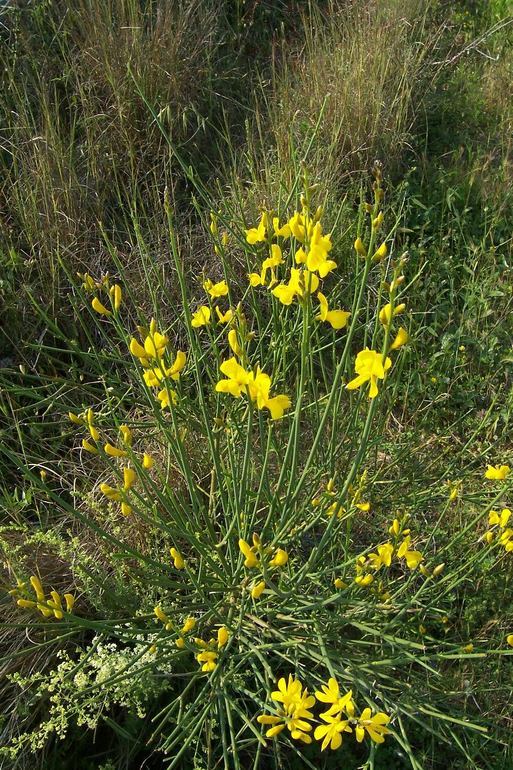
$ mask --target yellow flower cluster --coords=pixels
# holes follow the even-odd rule
[[[100,433],[95,424],[95,414],[93,409],[90,408],[78,415],[70,411],[68,414],[69,419],[73,424],[86,427],[90,437],[96,443],[92,444],[87,438],[82,439],[82,445],[83,449],[93,454],[97,454],[98,450],[96,444],[100,439]]]
[[[494,510],[490,511],[488,523],[490,528],[487,531],[484,536],[485,541],[489,544],[495,541],[505,549],[508,553],[513,552],[513,528],[507,527],[513,512],[508,508],[503,508],[500,513]]]
[[[318,290],[320,281],[328,275],[338,264],[328,257],[332,247],[331,236],[323,233],[321,221],[322,208],[318,208],[315,214],[311,215],[305,199],[303,198],[302,212],[295,212],[288,222],[280,227],[279,219],[264,211],[257,227],[246,230],[246,240],[251,244],[267,242],[269,249],[269,256],[263,260],[260,271],[248,274],[251,287],[266,286],[283,305],[291,305],[295,299],[303,300]],[[294,238],[298,246],[294,254],[294,261],[299,267],[291,267],[288,280],[278,282],[276,269],[284,263],[282,248],[276,243],[271,242],[274,237],[286,239]],[[340,309],[329,310],[327,297],[318,291],[319,313],[315,316],[316,320],[327,322],[336,330],[342,329],[346,324],[350,314]]]
[[[103,495],[113,502],[121,502],[121,511],[124,516],[128,516],[132,511],[132,507],[128,501],[128,496],[127,494],[134,484],[137,477],[134,469],[127,467],[122,468],[123,478],[123,485],[115,488],[106,483],[100,483],[100,489]]]
[[[107,317],[112,316],[113,310],[116,314],[121,307],[122,301],[122,290],[119,284],[110,285],[109,275],[107,274],[103,277],[101,281],[96,281],[87,273],[82,274],[78,273],[79,276],[83,282],[83,287],[86,291],[91,292],[103,291],[107,293],[111,304],[112,310],[108,309],[96,295],[92,300],[91,306],[98,314]]]
[[[276,549],[273,554],[272,548],[263,546],[260,538],[257,533],[253,533],[252,538],[253,546],[243,539],[239,539],[239,549],[245,558],[244,565],[247,569],[258,569],[265,572],[268,569],[280,568],[286,565],[289,557],[287,551],[281,548]],[[261,580],[253,585],[251,592],[252,598],[258,599],[265,589],[266,585],[265,580]]]
[[[494,466],[488,465],[485,474],[485,478],[489,480],[505,480],[509,476],[510,472],[510,466],[506,465]]]
[[[211,638],[208,642],[200,638],[196,637],[193,641],[200,650],[196,655],[196,659],[201,665],[202,672],[211,672],[216,668],[220,651],[227,643],[229,639],[229,632],[225,625],[218,629],[217,638]]]
[[[326,506],[326,515],[331,516],[335,515],[339,518],[343,517],[347,511],[345,507],[336,500],[338,494],[335,488],[335,481],[332,477],[328,482],[326,488],[319,496],[312,499],[312,503],[313,507]],[[360,480],[359,486],[355,489],[351,484],[348,490],[350,496],[350,507],[354,507],[363,512],[370,511],[370,503],[361,499],[364,491],[366,479],[366,471]]]
[[[47,619],[52,618],[59,620],[64,618],[64,612],[71,613],[75,603],[75,599],[74,595],[70,593],[66,593],[62,596],[55,590],[50,591],[49,598],[46,597],[44,589],[40,580],[37,576],[30,576],[30,583],[35,595],[35,599],[29,598],[28,586],[23,582],[19,582],[16,588],[9,591],[9,594],[16,598],[18,606],[27,609],[34,609],[38,611]],[[62,599],[64,599],[65,605],[63,608]]]
[[[374,713],[368,706],[357,716],[352,689],[342,694],[337,680],[332,678],[311,696],[299,680],[289,674],[288,681],[282,677],[278,682],[278,690],[271,692],[271,698],[280,705],[275,715],[262,714],[257,717],[258,722],[269,727],[266,732],[267,737],[274,738],[286,728],[290,733],[292,738],[307,744],[312,742],[311,732],[313,728],[312,722],[315,718],[312,709],[316,701],[330,707],[318,716],[324,724],[319,724],[314,730],[314,738],[321,743],[321,750],[325,750],[328,746],[333,750],[337,750],[342,745],[343,733],[354,733],[357,742],[362,742],[367,734],[374,743],[383,743],[386,735],[390,732],[388,725],[391,718],[383,712]]]
[[[393,542],[389,541],[378,546],[375,552],[357,557],[355,583],[362,586],[370,586],[374,581],[374,576],[382,567],[390,568],[394,557],[399,561],[404,560],[408,569],[416,570],[424,559],[423,554],[419,551],[411,548],[412,542],[410,529],[404,529],[400,521],[396,517],[388,531],[393,537]]]
[[[158,389],[157,396],[162,409],[177,403],[178,397],[176,391],[169,387],[169,380],[177,381],[186,364],[186,354],[181,351],[177,351],[175,359],[172,364],[166,363],[166,351],[169,341],[168,337],[158,331],[155,319],[151,319],[149,330],[142,327],[137,327],[141,335],[142,344],[133,337],[130,342],[129,349],[133,356],[138,359],[145,370],[144,375],[144,381],[148,387]]]
[[[247,371],[242,365],[238,363],[235,357],[231,357],[220,365],[220,370],[226,379],[222,379],[216,383],[216,392],[227,393],[237,398],[245,394],[260,409],[268,409],[273,420],[280,419],[291,404],[289,397],[283,394],[270,397],[271,383],[271,378],[257,366],[256,370]]]
[[[170,632],[172,631],[176,631],[178,635],[175,641],[176,646],[180,649],[184,649],[186,646],[186,636],[192,632],[196,626],[197,621],[194,617],[190,616],[185,619],[180,630],[176,629],[172,621],[159,605],[154,608],[154,613],[156,617],[164,626],[166,631]]]
[[[106,483],[100,484],[100,490],[111,501],[121,503],[121,513],[126,516],[132,512],[132,508],[128,500],[128,493],[135,483],[137,476],[133,468],[122,467],[123,483],[121,487],[113,487]],[[82,440],[82,447],[92,453],[98,454],[97,444],[100,440],[100,432],[94,423],[95,417],[94,411],[90,408],[79,415],[69,411],[68,417],[74,424],[86,426],[91,438],[95,442],[94,446],[87,438]],[[105,443],[103,450],[108,457],[123,459],[129,456],[133,438],[131,430],[127,425],[123,424],[119,428],[122,446],[115,445],[109,442]],[[141,464],[144,469],[148,470],[153,467],[154,461],[150,454],[144,453],[141,459]]]
[[[214,284],[209,278],[203,282],[203,287],[213,302],[229,294],[229,287],[224,279]],[[194,328],[200,328],[210,323],[212,315],[211,307],[207,305],[202,305],[192,314],[191,326]],[[233,317],[233,312],[231,308],[223,313],[216,304],[215,309],[219,324],[224,324],[229,323]]]

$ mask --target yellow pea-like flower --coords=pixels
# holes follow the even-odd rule
[[[188,617],[185,621],[181,631],[182,635],[188,633],[194,629],[196,625],[196,619],[192,617]]]
[[[154,460],[149,454],[145,453],[144,452],[142,463],[143,467],[148,470],[152,468],[154,464]]]
[[[388,249],[386,243],[382,243],[378,249],[376,251],[373,256],[373,260],[377,262],[382,260],[385,259],[388,253]]]
[[[116,312],[119,310],[122,302],[122,290],[120,285],[116,284],[110,288],[109,292],[113,306]]]
[[[218,629],[217,638],[217,644],[219,648],[225,646],[228,641],[229,637],[229,633],[228,629],[224,626]]]
[[[358,255],[362,257],[366,257],[367,253],[367,250],[364,245],[360,237],[357,237],[354,243],[354,248]]]
[[[42,584],[40,580],[37,576],[30,576],[30,582],[32,587],[36,595],[38,602],[45,602],[45,596]]]
[[[125,501],[121,501],[121,511],[124,516],[127,516],[131,514],[133,509],[131,505]]]
[[[198,310],[194,312],[192,317],[191,324],[192,328],[199,328],[206,325],[210,322],[211,314],[211,309],[207,306],[201,306]]]
[[[176,548],[172,547],[170,549],[170,554],[173,559],[175,568],[178,570],[181,570],[185,568],[185,562],[182,556]]]
[[[127,452],[124,450],[118,448],[109,443],[104,445],[104,450],[107,455],[118,458],[127,456]]]
[[[84,450],[92,454],[98,454],[98,452],[97,448],[88,441],[86,438],[82,439],[82,446]]]
[[[265,589],[266,585],[264,580],[261,581],[252,587],[251,591],[251,595],[253,599],[258,599],[261,595]]]
[[[237,333],[235,329],[231,329],[228,333],[228,339],[229,345],[231,349],[236,356],[240,358],[243,352],[243,351],[238,341]]]
[[[130,489],[133,485],[136,479],[136,474],[134,469],[127,467],[123,469],[124,489],[125,491]]]
[[[243,539],[239,539],[239,548],[242,553],[245,557],[244,567],[249,568],[253,568],[257,566],[259,562],[258,556],[250,545]]]
[[[278,548],[273,558],[269,562],[270,566],[275,567],[281,567],[285,565],[288,561],[288,553],[284,549]]]
[[[215,309],[218,320],[219,323],[224,324],[228,323],[232,320],[233,316],[233,312],[231,308],[230,308],[223,314],[216,305]]]
[[[398,349],[408,343],[409,339],[409,335],[407,331],[404,327],[400,327],[394,340],[390,346],[390,350],[394,350]]]
[[[112,315],[111,311],[106,308],[97,297],[94,297],[91,304],[93,309],[99,314],[108,317]]]
[[[126,425],[124,424],[119,427],[119,432],[121,433],[123,442],[128,446],[131,446],[132,442],[132,434],[131,429]]]

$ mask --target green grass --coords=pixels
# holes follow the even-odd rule
[[[0,297],[0,547],[2,551],[2,693],[0,766],[19,768],[279,768],[508,770],[513,764],[509,717],[513,673],[505,637],[512,632],[512,556],[482,542],[489,509],[511,505],[509,480],[497,486],[482,477],[487,464],[511,463],[512,291],[512,3],[412,2],[180,3],[82,0],[72,6],[51,0],[6,9],[1,17],[2,98]],[[266,247],[247,245],[244,229],[255,226],[264,207],[290,217],[309,184],[326,233],[331,231],[337,268],[322,283],[330,305],[352,311],[349,326],[336,332],[314,320],[318,301],[282,306],[269,291],[248,288],[247,273],[259,269]],[[278,706],[269,699],[278,677],[291,672],[311,691],[331,675],[354,694],[360,711],[367,704],[391,715],[393,732],[381,747],[346,734],[342,748],[331,753],[281,736],[265,740],[256,716]],[[246,400],[213,393],[221,362],[230,354],[223,326],[190,329],[190,314],[206,301],[202,278],[227,279],[237,329],[246,366],[258,364],[272,377],[272,392],[290,395],[292,408],[277,422]],[[385,542],[392,518],[404,515],[429,568],[446,563],[438,578],[425,578],[397,563],[379,572],[392,596],[390,605],[353,582],[355,558]],[[178,384],[179,404],[162,413],[127,343],[152,316],[189,360]],[[129,460],[139,478],[127,518],[100,492],[100,483],[119,485],[122,461],[80,451],[83,432],[66,417],[93,406],[102,436],[115,443],[118,425],[129,423],[135,436]],[[152,613],[158,604],[178,623],[191,614],[206,640],[227,624],[231,639],[214,673],[200,673],[192,640],[183,654]],[[410,333],[375,401],[341,387],[353,377],[356,354],[366,345],[385,352],[400,322]],[[379,265],[355,258],[354,237],[371,237],[361,200],[372,200],[373,160],[384,164],[386,261]],[[256,602],[248,594],[257,574],[243,567],[236,541],[255,532],[289,552],[289,564],[266,578],[269,590]],[[77,596],[74,612],[60,621],[20,608],[6,591],[38,574],[45,588]],[[120,312],[108,320],[96,314],[76,272],[109,276],[124,289]],[[377,318],[398,264],[406,277],[399,296],[408,304],[389,335]],[[312,503],[331,478],[346,512],[340,521]],[[224,245],[209,230],[211,210],[230,237]],[[371,511],[356,509],[352,486],[360,484]],[[172,568],[171,545],[185,554],[186,572]],[[458,499],[449,503],[447,481],[462,480]],[[151,472],[140,467],[143,450],[156,458]],[[335,591],[333,578],[342,576],[351,587]]]

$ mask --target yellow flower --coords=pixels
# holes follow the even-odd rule
[[[501,534],[499,539],[500,543],[505,549],[508,553],[513,551],[513,528],[506,528]]]
[[[390,567],[394,551],[394,547],[392,543],[387,543],[377,547],[377,553],[370,553],[368,556],[368,560],[373,569],[378,570],[383,566]]]
[[[387,256],[388,250],[386,243],[382,243],[378,249],[376,251],[373,256],[373,260],[376,261],[381,261]]]
[[[211,297],[215,298],[219,298],[227,295],[229,291],[228,286],[225,280],[219,282],[214,284],[209,278],[203,284],[204,288]]]
[[[288,553],[284,549],[278,548],[273,557],[268,564],[272,567],[281,567],[285,565],[288,561]]]
[[[392,307],[391,303],[388,303],[380,310],[379,317],[380,322],[385,326],[388,326],[391,322],[392,318],[401,313],[405,311],[406,305],[402,303],[395,306],[392,313]]]
[[[185,621],[181,631],[182,634],[186,634],[188,633],[194,629],[196,625],[196,619],[192,617],[188,617]]]
[[[380,228],[383,222],[384,218],[383,212],[381,210],[378,215],[372,220],[372,228],[376,230]]]
[[[86,438],[82,439],[82,448],[92,454],[96,454],[99,452],[98,451],[95,446],[91,444]]]
[[[167,388],[164,388],[158,392],[157,397],[160,403],[161,409],[176,405],[178,402],[178,396],[175,390]]]
[[[91,304],[93,309],[99,314],[108,317],[112,315],[111,311],[106,308],[97,297],[94,297]]]
[[[129,490],[132,487],[136,480],[136,475],[135,471],[131,468],[127,467],[123,469],[123,481],[124,479],[123,487],[125,491]]]
[[[154,613],[158,619],[164,624],[166,632],[173,630],[173,625],[169,617],[163,611],[159,605],[154,608]]]
[[[408,343],[409,339],[409,335],[407,331],[404,327],[400,327],[395,338],[390,346],[390,350],[394,350],[398,349]]]
[[[345,327],[351,314],[349,312],[338,309],[329,311],[327,299],[323,293],[318,292],[317,296],[320,306],[320,312],[314,319],[327,322],[336,330],[339,330]]]
[[[122,302],[122,290],[120,285],[116,284],[110,288],[109,292],[113,306],[116,312],[119,310]]]
[[[308,252],[306,258],[306,264],[309,271],[314,272],[318,272],[322,279],[332,270],[337,267],[337,263],[328,259],[328,254],[332,247],[330,236],[328,235],[322,236],[322,230],[321,223],[317,222],[313,228]]]
[[[274,217],[272,221],[273,225],[274,235],[277,237],[289,238],[291,236],[291,232],[290,225],[287,223],[280,227],[279,221],[279,217]]]
[[[202,663],[201,670],[204,672],[209,672],[213,671],[216,667],[217,663],[218,653],[214,651],[205,650],[196,655],[196,660],[200,663]]]
[[[293,236],[299,241],[303,244],[305,237],[305,223],[303,217],[299,212],[295,212],[293,216],[288,220],[288,226]]]
[[[35,593],[38,602],[45,602],[45,596],[42,584],[40,580],[37,576],[30,576],[30,582],[32,587]]]
[[[174,567],[178,570],[183,570],[185,567],[185,562],[182,556],[176,548],[172,547],[170,549],[170,554],[172,558],[174,563]]]
[[[397,558],[403,558],[406,560],[407,566],[410,570],[414,571],[424,558],[420,552],[415,550],[410,550],[411,541],[411,537],[409,534],[403,541],[399,547],[397,553]]]
[[[391,731],[386,727],[390,721],[390,717],[382,712],[378,712],[373,716],[370,708],[365,708],[362,713],[357,719],[357,724],[355,728],[355,737],[358,742],[362,742],[365,736],[365,732],[367,732],[372,741],[379,744],[384,742],[384,736]]]
[[[264,580],[263,582],[263,580],[253,586],[251,590],[251,595],[253,599],[258,599],[261,595],[265,589],[266,585]]]
[[[182,371],[186,364],[186,354],[181,351],[177,351],[175,359],[171,367],[164,368],[161,363],[158,367],[147,369],[144,373],[143,378],[148,387],[158,387],[163,380],[167,378],[178,380]]]
[[[142,463],[143,467],[147,470],[148,470],[152,468],[154,464],[154,460],[149,454],[145,453],[144,452]]]
[[[315,696],[308,696],[308,689],[303,689],[300,682],[289,675],[288,683],[282,677],[278,683],[278,690],[271,693],[271,698],[282,705],[277,715],[259,715],[256,720],[261,724],[270,726],[265,735],[270,738],[277,736],[285,727],[289,730],[292,738],[310,744],[312,739],[308,734],[313,727],[307,720],[313,719],[313,714],[309,709],[315,704]]]
[[[100,437],[99,431],[97,429],[94,424],[95,415],[93,410],[90,407],[85,414],[85,422],[91,437],[94,441],[98,441]]]
[[[357,237],[354,243],[354,248],[359,256],[364,257],[368,256],[367,255],[367,250],[364,245],[360,237]]]
[[[323,752],[328,746],[333,750],[337,750],[342,744],[342,737],[341,733],[346,732],[353,732],[349,726],[348,720],[343,720],[339,714],[333,715],[327,713],[323,713],[319,717],[328,724],[320,725],[315,729],[314,736],[316,740],[322,741],[321,748]]]
[[[388,530],[390,534],[397,536],[400,534],[401,530],[401,524],[399,520],[400,519],[395,518],[392,523]]]
[[[262,280],[259,274],[257,273],[250,273],[248,276],[250,285],[253,287],[257,287],[261,285],[262,285]]]
[[[260,221],[257,227],[246,230],[246,240],[249,244],[253,245],[257,243],[265,241],[268,223],[268,216],[266,212],[263,212],[261,216]]]
[[[376,351],[366,348],[358,354],[355,363],[355,370],[358,376],[349,382],[346,386],[347,389],[352,390],[360,387],[370,380],[369,398],[374,398],[378,395],[377,379],[384,379],[392,364],[391,359],[387,356],[383,362],[383,356]]]
[[[497,525],[502,529],[506,528],[512,513],[511,509],[503,508],[500,514],[497,512],[492,510],[489,514],[489,525],[492,526]]]
[[[224,647],[228,641],[229,637],[229,632],[225,625],[218,629],[217,636],[217,644],[218,648]]]
[[[110,500],[117,502],[121,501],[123,496],[121,491],[105,483],[101,483],[100,488],[101,492]]]
[[[347,691],[344,695],[341,695],[339,685],[335,678],[329,678],[328,683],[321,685],[321,690],[315,692],[315,696],[318,701],[322,703],[331,704],[327,714],[337,714],[345,711],[352,701],[352,690]]]
[[[126,501],[122,501],[121,504],[121,511],[122,515],[127,516],[131,514],[132,510],[132,506],[128,503]]]
[[[310,293],[317,291],[319,284],[319,278],[313,273],[299,269],[291,268],[290,274],[290,278],[287,284],[281,283],[272,290],[273,295],[277,297],[282,304],[289,305],[293,302],[296,296],[303,297]]]
[[[249,375],[240,364],[236,361],[235,356],[220,364],[220,371],[228,378],[219,381],[216,385],[216,392],[228,393],[235,397],[239,398],[244,391],[245,393],[249,380]]]
[[[66,606],[66,611],[71,613],[74,607],[75,603],[75,596],[69,593],[65,593],[63,596],[65,600]]]
[[[78,277],[82,279],[83,283],[82,285],[85,290],[90,292],[95,290],[97,287],[97,285],[93,278],[87,273],[82,274],[77,272]]]
[[[488,465],[485,474],[485,478],[492,480],[505,480],[510,472],[510,468],[508,465],[494,466]]]
[[[234,354],[239,358],[242,356],[243,350],[238,341],[238,337],[236,329],[231,329],[228,333],[228,342],[231,349]]]
[[[130,429],[127,425],[123,424],[119,426],[119,431],[121,434],[123,442],[126,446],[132,446],[132,433]]]
[[[262,268],[260,276],[260,280],[263,285],[266,281],[267,272],[270,268],[271,272],[271,283],[275,283],[275,268],[283,263],[282,250],[276,243],[271,246],[271,256],[265,259],[262,264]]]
[[[506,637],[507,644],[512,647],[513,647],[513,634],[511,634]]]
[[[219,323],[224,324],[228,323],[232,320],[233,316],[233,311],[229,308],[223,315],[219,309],[217,305],[215,308]]]
[[[210,322],[211,315],[211,311],[209,307],[205,306],[201,306],[198,310],[193,313],[191,324],[192,328],[199,328],[206,325]]]
[[[256,552],[256,546],[251,546],[244,540],[239,538],[239,548],[242,553],[245,557],[244,567],[249,568],[253,568],[258,566],[259,562],[259,558]]]
[[[107,455],[114,457],[127,457],[127,452],[114,446],[109,443],[104,445],[104,450]]]

